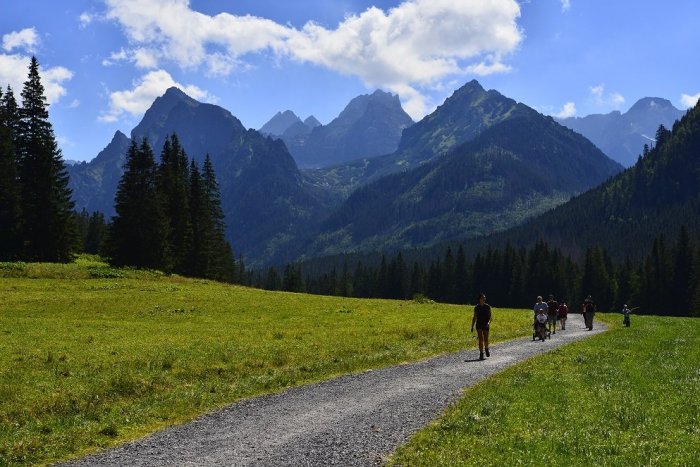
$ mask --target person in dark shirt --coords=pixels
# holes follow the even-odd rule
[[[474,307],[474,312],[471,327],[471,332],[473,332],[476,325],[480,355],[479,359],[484,361],[484,349],[487,357],[490,357],[489,344],[488,340],[490,324],[492,318],[491,307],[486,302],[486,297],[484,293],[480,293],[478,300],[478,304]]]
[[[556,332],[556,327],[558,316],[559,303],[555,300],[553,294],[549,294],[549,299],[547,303],[548,309],[548,325],[549,331],[555,334]]]

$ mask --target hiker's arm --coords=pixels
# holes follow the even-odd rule
[[[471,332],[475,331],[474,330],[474,328],[477,318],[476,309],[475,309],[472,320],[471,325]]]

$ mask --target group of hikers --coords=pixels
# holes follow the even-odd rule
[[[565,330],[569,310],[565,300],[559,302],[550,294],[548,301],[544,302],[542,296],[537,296],[533,309],[534,313],[533,330],[533,339],[537,337],[543,341],[552,334],[556,334],[558,323],[560,330]],[[489,341],[489,330],[492,317],[491,307],[486,302],[486,295],[482,292],[478,298],[478,303],[475,307],[471,325],[471,333],[476,327],[479,350],[479,360],[484,360],[484,355],[490,358]],[[580,307],[586,329],[590,331],[593,329],[593,319],[598,307],[589,294]],[[623,310],[624,324],[629,327],[629,317],[630,311],[625,304]]]

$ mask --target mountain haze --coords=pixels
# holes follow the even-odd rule
[[[671,102],[666,99],[655,97],[646,97],[636,102],[625,114],[616,111],[606,114],[595,114],[584,117],[573,117],[559,120],[560,123],[582,134],[588,138],[610,157],[626,167],[633,165],[642,152],[644,144],[653,145],[656,131],[660,125],[670,128],[677,119],[681,118],[684,112],[674,107]]]
[[[311,132],[302,138],[286,132],[282,137],[300,167],[319,167],[328,166],[364,157],[371,157],[392,152],[397,148],[403,130],[414,123],[403,109],[398,96],[378,90],[371,94],[359,96],[351,100],[339,116],[328,124],[314,127]]]

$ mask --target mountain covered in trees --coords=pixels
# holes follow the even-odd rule
[[[420,122],[404,132],[400,150],[404,154],[421,155],[429,161],[411,170],[386,176],[359,188],[323,223],[320,233],[308,249],[309,254],[336,254],[344,251],[398,249],[422,247],[450,240],[485,235],[514,226],[568,200],[572,196],[595,186],[620,171],[622,167],[607,157],[587,139],[522,104],[514,104],[505,111],[496,112],[502,121],[487,127],[477,125],[477,116],[470,117],[471,126],[456,116],[457,112],[448,102],[425,121]],[[443,157],[436,157],[441,148],[458,137],[441,133],[446,127],[437,126],[437,121],[452,122],[452,129],[459,120],[460,139],[482,129],[476,138],[451,148]],[[492,113],[481,108],[478,117]],[[486,99],[495,97],[492,92],[485,95]],[[503,98],[497,100],[501,105],[508,101]]]
[[[393,152],[397,147],[403,130],[413,124],[413,120],[403,109],[397,95],[378,90],[371,94],[359,96],[351,100],[338,117],[326,125],[310,126],[314,123],[307,119],[304,123],[299,121],[291,123],[280,135],[300,167],[326,167],[361,158],[368,158]],[[284,113],[276,120],[277,116],[272,120],[278,121],[284,118],[291,122],[292,115]],[[276,123],[271,120],[266,126]]]
[[[378,157],[361,159],[322,169],[304,171],[304,175],[313,183],[322,187],[326,187],[346,196],[359,186],[389,174],[405,171],[445,154],[453,148],[474,138],[486,129],[505,120],[530,113],[532,109],[505,96],[494,90],[485,90],[476,80],[472,80],[454,92],[448,99],[433,112],[403,131],[396,151]]]
[[[672,131],[660,125],[654,135],[656,145],[652,148],[645,145],[636,164],[597,187],[576,197],[543,216],[492,239],[482,239],[483,243],[509,242],[520,245],[530,245],[540,238],[572,255],[580,257],[588,247],[599,246],[608,250],[615,260],[638,259],[660,233],[669,240],[677,237],[683,225],[693,239],[700,237],[700,107],[696,105],[680,120],[673,124]]]
[[[645,144],[650,145],[654,143],[655,133],[660,124],[670,129],[672,123],[683,116],[684,112],[674,107],[671,102],[666,99],[655,97],[646,97],[639,100],[625,113],[614,111],[607,114],[594,114],[583,117],[572,117],[558,120],[561,124],[581,133],[599,147],[609,157],[628,168],[635,163]]]
[[[304,184],[301,174],[283,142],[266,137],[254,130],[246,130],[238,119],[221,107],[196,101],[176,88],[170,88],[152,104],[127,141],[117,136],[99,158],[69,168],[75,200],[80,202],[78,209],[88,207],[105,212],[113,212],[115,188],[110,199],[109,195],[99,196],[102,191],[106,193],[110,190],[112,181],[118,180],[122,172],[118,167],[125,159],[125,153],[114,152],[110,146],[135,143],[139,144],[145,137],[153,149],[158,152],[172,133],[178,135],[180,144],[187,154],[201,166],[208,154],[216,170],[227,228],[226,237],[234,247],[237,254],[260,260],[285,253],[288,241],[301,235],[319,218],[322,205],[318,194]],[[91,173],[96,180],[90,184],[82,182],[88,177]],[[111,167],[97,176],[100,165]],[[105,202],[101,206],[96,200]]]

